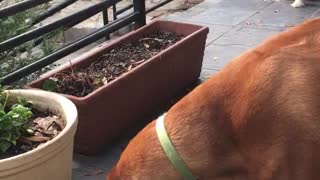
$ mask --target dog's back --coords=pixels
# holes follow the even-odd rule
[[[220,76],[228,76],[222,86],[224,86],[224,96],[223,101],[225,112],[232,130],[232,138],[236,148],[240,151],[244,162],[247,165],[241,167],[248,173],[249,179],[266,179],[270,180],[301,179],[318,179],[319,175],[320,159],[320,111],[320,45],[307,43],[282,49],[266,59],[261,60],[257,59],[252,62],[242,63],[239,70],[234,69],[234,73],[226,72]]]
[[[236,58],[221,71],[201,85],[175,105],[168,113],[165,120],[166,128],[173,143],[179,154],[190,168],[194,174],[203,179],[232,180],[230,179],[273,180],[319,179],[320,173],[320,115],[320,18],[305,23],[273,37],[263,43],[257,47],[246,52]],[[171,165],[160,146],[156,135],[154,121],[141,131],[130,143],[124,152],[118,164],[109,176],[110,180],[119,178],[128,180],[141,179],[166,180],[180,179],[178,173]]]

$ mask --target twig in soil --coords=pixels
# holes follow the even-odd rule
[[[163,39],[155,38],[143,38],[138,40],[141,40],[139,41],[151,40],[155,40],[159,42],[163,42],[164,40]]]
[[[72,60],[69,60],[71,71],[71,76],[75,75],[74,74],[74,67],[71,61]]]
[[[132,63],[135,65],[138,65],[144,62],[145,60],[144,58],[143,60],[136,62]]]

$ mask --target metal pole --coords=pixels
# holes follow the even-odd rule
[[[104,11],[103,9],[102,15],[103,13],[103,19],[104,25],[108,25],[109,24],[108,9],[107,7]],[[107,34],[105,37],[106,40],[110,40],[110,34]]]
[[[145,0],[133,0],[134,12],[138,13],[138,18],[136,22],[135,20],[136,25],[139,27],[144,26],[146,23],[146,17],[145,4]]]
[[[116,8],[116,4],[114,4],[113,7],[113,19],[116,20],[117,18],[117,13],[115,12],[117,12]]]

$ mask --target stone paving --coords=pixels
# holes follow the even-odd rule
[[[218,71],[233,58],[249,48],[254,47],[268,37],[276,33],[286,29],[309,18],[320,16],[320,2],[313,1],[307,7],[295,9],[290,6],[290,1],[283,0],[278,2],[259,0],[208,0],[184,12],[172,14],[165,19],[181,22],[188,22],[205,25],[209,27],[210,31],[207,42],[202,73],[200,78],[204,79]]]
[[[224,65],[233,58],[249,48],[254,47],[266,38],[276,33],[286,29],[309,18],[320,16],[320,2],[312,1],[311,4],[304,8],[295,9],[290,6],[291,2],[284,0],[278,2],[259,0],[206,0],[200,4],[184,12],[178,12],[168,16],[164,19],[181,22],[187,22],[205,25],[210,28],[210,32],[207,41],[201,79],[205,81],[210,76],[222,69]],[[120,154],[121,149],[128,141],[128,139],[121,140],[111,148],[107,150],[104,154],[92,157],[87,157],[76,154],[74,159],[73,180],[105,180],[105,175],[116,162]]]

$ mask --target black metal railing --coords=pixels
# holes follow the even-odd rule
[[[80,38],[74,42],[70,43],[48,55],[34,62],[0,78],[1,84],[5,85],[19,80],[24,77],[33,73],[86,46],[103,38],[110,39],[110,34],[124,27],[133,23],[140,27],[146,24],[146,14],[172,1],[173,0],[166,0],[153,7],[146,10],[144,0],[133,0],[133,3],[117,11],[116,4],[122,0],[105,0],[101,2],[49,24],[36,28],[11,38],[0,43],[0,53],[7,51],[29,41],[34,40],[33,46],[40,44],[43,40],[43,36],[60,29],[66,30],[99,13],[103,13],[103,18],[104,26],[97,30]],[[0,19],[4,18],[48,2],[51,0],[23,0],[25,1],[0,9]],[[78,0],[66,0],[50,8],[44,13],[39,15],[31,24],[34,25],[40,22],[77,1]],[[113,21],[109,22],[108,11],[109,6],[113,8]],[[133,8],[133,12],[127,13],[124,15],[121,14]]]
[[[53,15],[63,9],[67,7],[77,1],[78,0],[67,0],[63,2],[62,2],[57,5],[52,7],[47,11],[44,13],[40,15],[35,19],[33,20],[32,25],[34,25],[51,16],[52,15]]]
[[[21,12],[34,7],[48,2],[52,0],[26,0],[21,2],[20,2],[13,5],[10,5],[1,9],[0,12],[0,17],[2,18],[13,15],[17,13]]]

